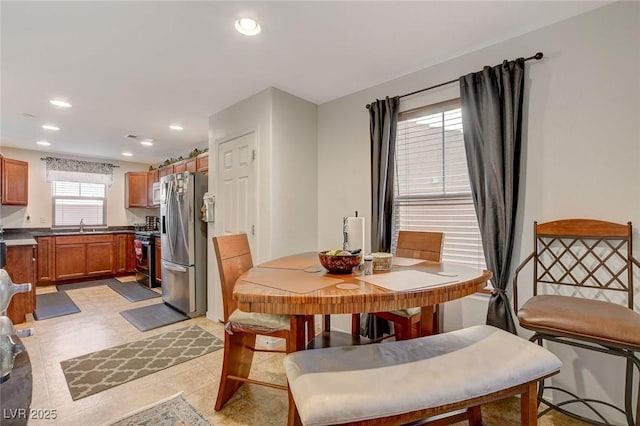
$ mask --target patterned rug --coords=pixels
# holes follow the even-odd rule
[[[191,426],[213,426],[208,420],[185,400],[181,393],[163,402],[158,403],[151,407],[139,410],[123,419],[111,424],[111,426],[149,426],[147,425],[162,426],[188,425]]]
[[[61,364],[73,401],[102,391],[184,362],[223,348],[224,342],[198,326],[191,326],[154,336],[138,341],[125,344],[67,360],[62,361]]]

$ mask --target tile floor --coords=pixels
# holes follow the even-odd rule
[[[181,392],[189,402],[217,426],[246,425],[286,425],[287,397],[285,392],[259,386],[243,386],[221,412],[215,412],[213,408],[217,393],[223,350],[212,353],[76,401],[72,400],[60,365],[60,361],[190,325],[198,325],[222,339],[224,331],[222,325],[201,317],[141,333],[118,313],[123,310],[158,303],[161,298],[131,303],[105,285],[68,291],[69,295],[80,309],[80,313],[17,325],[18,329],[32,327],[35,335],[23,339],[31,360],[33,372],[33,386],[32,409],[56,409],[57,420],[30,420],[28,425],[98,425],[107,424],[139,409]],[[286,383],[281,363],[282,355],[257,353],[254,361],[255,377]],[[38,294],[55,290],[55,286],[38,288]]]
[[[186,399],[216,426],[255,425],[285,425],[287,414],[287,394],[282,391],[255,385],[243,385],[222,410],[217,412],[213,409],[218,387],[223,351],[218,351],[87,397],[76,401],[72,400],[60,365],[60,361],[186,326],[196,324],[222,339],[224,331],[221,325],[202,317],[141,333],[118,313],[123,310],[158,303],[160,298],[131,303],[105,285],[68,291],[69,295],[81,309],[81,313],[39,321],[30,320],[27,324],[21,324],[17,328],[33,327],[35,335],[23,339],[32,363],[34,385],[32,409],[56,409],[57,420],[30,420],[28,425],[105,425],[143,407],[152,405],[182,391]],[[256,353],[252,373],[253,377],[282,383],[286,383],[281,361],[282,354]],[[508,426],[519,422],[519,405],[515,398],[483,410],[486,426]],[[540,419],[539,425],[578,425],[583,424],[557,414],[551,414]],[[55,291],[55,286],[38,288],[38,293]]]

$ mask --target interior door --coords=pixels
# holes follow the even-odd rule
[[[218,148],[218,191],[219,197],[217,203],[218,211],[217,234],[247,233],[252,253],[255,260],[257,245],[257,213],[258,209],[256,185],[256,162],[255,158],[256,136],[255,131],[221,143]]]

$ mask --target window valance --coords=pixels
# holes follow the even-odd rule
[[[42,158],[46,163],[46,176],[47,182],[58,181],[78,182],[87,183],[100,183],[110,185],[113,183],[113,169],[119,166],[109,163],[96,162],[81,160],[77,160],[53,157]]]

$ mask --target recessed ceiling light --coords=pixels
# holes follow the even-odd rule
[[[51,144],[47,141],[42,140],[40,141],[35,142],[39,145],[46,146],[50,146]]]
[[[133,154],[129,152],[123,152],[122,155],[125,156],[129,156],[127,157],[133,156]]]
[[[51,104],[56,106],[66,108],[70,108],[72,105],[69,103],[61,99],[53,99],[49,101]]]
[[[261,32],[261,28],[259,24],[254,19],[250,18],[241,18],[235,21],[235,27],[237,31],[244,35],[251,36],[255,36]]]
[[[43,129],[48,130],[56,131],[60,130],[60,128],[56,126],[47,124],[41,126]]]
[[[168,127],[172,130],[181,131],[183,130],[183,127],[181,125],[177,124],[173,124]]]
[[[148,139],[144,139],[139,143],[142,145],[148,146],[152,146],[153,144],[154,139],[146,138]]]

